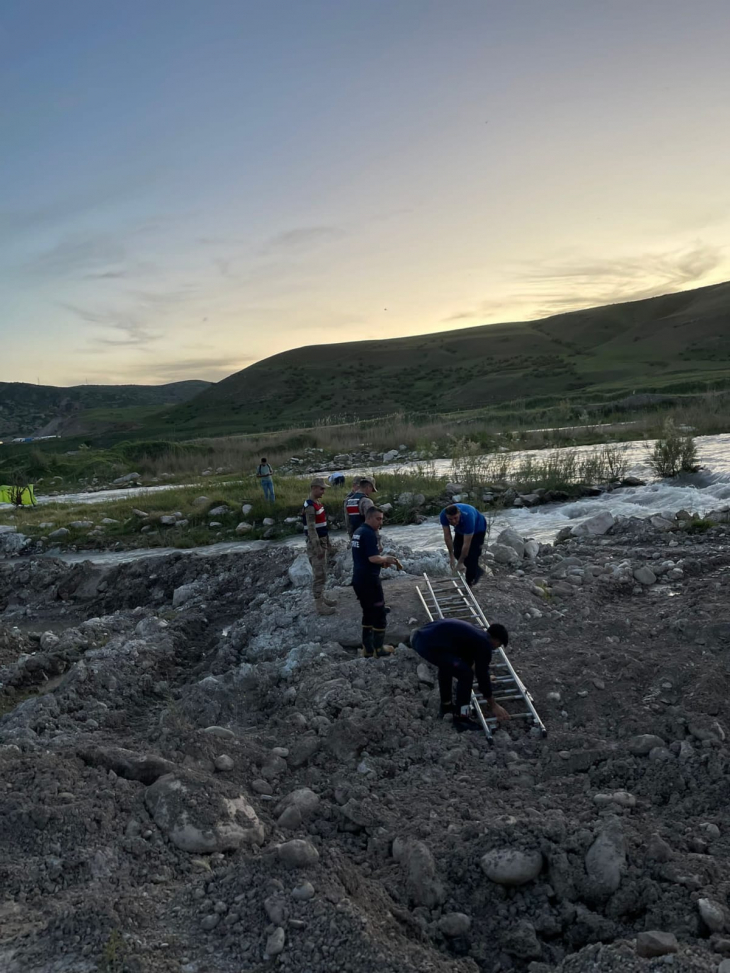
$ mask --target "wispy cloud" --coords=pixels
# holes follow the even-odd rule
[[[125,248],[116,237],[99,234],[74,234],[65,237],[52,247],[38,254],[25,263],[24,268],[29,273],[42,276],[65,276],[92,272],[94,268],[103,267],[105,273],[119,272],[122,268],[118,266],[123,263],[126,255]]]
[[[471,311],[461,310],[443,319],[444,324],[470,319],[476,324],[485,321],[531,319],[592,307],[639,300],[715,282],[711,277],[723,264],[726,256],[723,248],[698,242],[690,246],[662,253],[646,252],[623,258],[569,258],[547,260],[518,267],[513,274],[513,286],[498,297],[479,302]]]
[[[94,337],[91,349],[99,352],[110,347],[121,348],[141,348],[149,345],[161,337],[160,333],[151,329],[145,320],[134,314],[125,312],[117,313],[109,311],[84,308],[74,304],[62,303],[61,307],[70,312],[86,323],[98,326],[112,333]]]
[[[346,236],[345,231],[335,226],[321,225],[323,226],[308,226],[295,228],[280,233],[270,238],[263,246],[262,253],[267,254],[278,252],[297,253],[303,253],[327,243],[339,241]]]

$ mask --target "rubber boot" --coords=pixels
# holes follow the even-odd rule
[[[335,615],[335,608],[328,604],[322,597],[315,599],[315,604],[317,615]]]
[[[454,712],[453,721],[454,728],[458,732],[484,730],[480,722],[472,718],[470,714],[470,706],[465,706]]]
[[[385,657],[391,655],[396,651],[394,645],[384,644],[385,634],[385,630],[375,629],[373,630],[374,638],[374,644],[375,656],[378,658]]]
[[[362,632],[362,656],[365,658],[373,658],[375,653],[373,644],[374,636],[372,627],[363,627]]]

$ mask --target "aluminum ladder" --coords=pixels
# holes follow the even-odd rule
[[[489,624],[479,603],[461,573],[451,577],[432,580],[424,573],[424,586],[417,585],[417,591],[430,621],[441,619],[459,619],[473,624],[487,631]],[[491,664],[491,679],[495,693],[494,699],[508,710],[512,720],[524,720],[543,737],[547,737],[547,731],[534,706],[531,696],[512,666],[504,650],[501,646],[493,652]],[[486,702],[475,681],[471,696],[471,707],[482,725],[487,739],[491,742],[494,729],[499,721],[486,710]],[[516,702],[523,703],[519,712],[513,712]]]

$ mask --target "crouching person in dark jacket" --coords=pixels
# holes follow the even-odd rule
[[[414,650],[425,660],[438,667],[438,679],[441,703],[439,715],[453,714],[453,724],[457,731],[482,729],[481,724],[470,717],[470,699],[475,678],[493,716],[501,720],[510,719],[508,712],[494,700],[490,674],[491,657],[494,650],[509,643],[508,632],[502,624],[491,624],[486,632],[468,622],[454,619],[438,619],[422,627],[412,636],[411,643]],[[454,703],[452,695],[454,679],[456,682],[456,698]]]

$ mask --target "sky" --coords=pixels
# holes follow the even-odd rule
[[[540,317],[566,310],[666,293],[730,279],[730,2],[716,0],[313,0],[6,0],[0,9],[0,380],[59,385],[169,382],[195,378],[217,381],[257,360],[303,345],[417,334]]]

